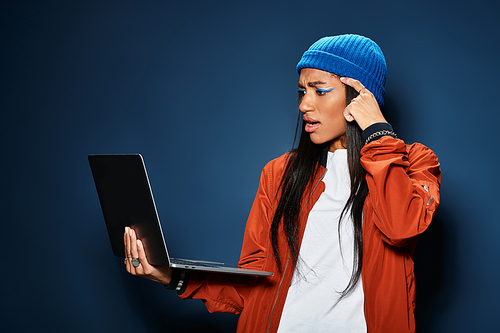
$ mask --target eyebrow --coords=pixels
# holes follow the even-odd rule
[[[323,84],[327,84],[326,82],[320,81],[316,81],[312,82],[308,82],[307,85],[310,87],[316,87],[318,85]],[[298,86],[299,88],[303,88],[303,87],[299,82]]]

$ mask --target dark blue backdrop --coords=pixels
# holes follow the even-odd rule
[[[251,1],[86,1],[1,1],[0,24],[1,196],[2,248],[1,303],[2,331],[121,332],[234,332],[237,316],[226,314],[208,314],[201,301],[182,301],[158,284],[126,275],[121,260],[112,256],[86,154],[142,152],[146,160],[160,216],[170,226],[166,234],[174,255],[237,262],[245,223],[264,163],[290,149],[296,121],[296,64],[304,50],[321,36],[353,32],[371,37],[383,48],[388,64],[386,111],[400,136],[408,142],[419,141],[433,148],[442,162],[442,206],[431,229],[421,237],[416,255],[418,324],[421,332],[456,332],[487,331],[497,326],[500,272],[499,261],[498,180],[493,168],[498,164],[498,102],[499,6],[492,1],[457,2],[359,1],[348,3],[329,1]],[[170,231],[182,235],[171,239]]]

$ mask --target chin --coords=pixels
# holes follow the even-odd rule
[[[317,145],[321,145],[327,143],[331,146],[335,144],[335,142],[341,140],[340,144],[341,145],[336,148],[345,148],[345,141],[342,140],[342,139],[345,134],[345,133],[333,138],[330,137],[325,139],[314,135],[314,132],[311,136],[310,134],[310,138],[313,143]]]
[[[326,138],[316,135],[315,136],[313,132],[310,136],[311,141],[312,141],[314,144],[319,145],[334,141],[334,138],[328,137],[330,138]]]
[[[325,143],[329,141],[330,140],[322,140],[311,135],[310,138],[313,143],[317,145],[320,145]]]

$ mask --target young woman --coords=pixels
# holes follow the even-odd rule
[[[237,332],[414,332],[415,287],[412,257],[418,235],[428,227],[439,204],[440,169],[438,159],[431,150],[420,144],[407,145],[397,136],[380,111],[385,92],[386,64],[381,49],[368,38],[355,34],[321,38],[305,52],[297,66],[298,74],[299,109],[303,116],[302,131],[297,148],[267,164],[262,172],[259,188],[247,222],[239,265],[274,272],[274,277],[253,278],[216,274],[189,273],[149,265],[141,243],[132,229],[126,229],[124,238],[127,258],[139,258],[140,263],[136,268],[130,260],[124,260],[129,273],[163,283],[170,289],[176,289],[182,299],[202,299],[210,312],[228,312],[240,314]]]

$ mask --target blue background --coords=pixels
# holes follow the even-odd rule
[[[417,293],[417,326],[421,332],[456,332],[489,331],[497,327],[500,295],[498,192],[498,104],[499,4],[494,1],[363,1],[248,1],[86,1],[0,1],[1,223],[2,272],[0,276],[2,331],[101,332],[234,332],[237,316],[226,314],[208,314],[201,301],[182,301],[161,285],[127,275],[121,260],[112,254],[87,159],[90,153],[143,153],[161,218],[168,227],[165,234],[174,256],[214,259],[237,263],[246,219],[265,163],[291,148],[297,118],[295,65],[308,46],[322,36],[349,33],[368,35],[381,46],[388,62],[388,75],[385,113],[405,142],[419,141],[433,148],[442,163],[442,204],[432,227],[421,237],[416,254]]]

